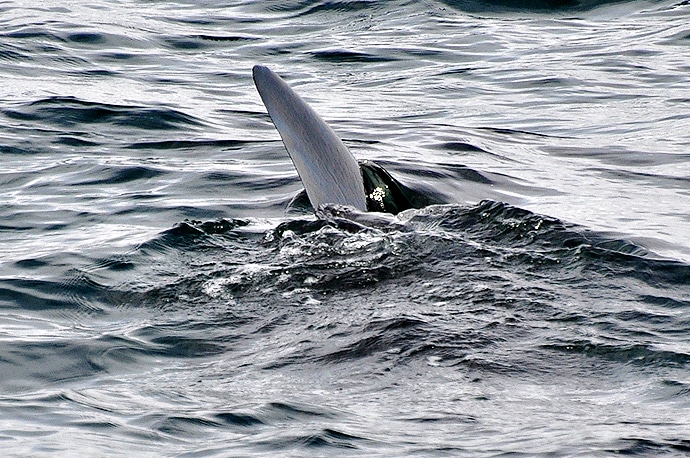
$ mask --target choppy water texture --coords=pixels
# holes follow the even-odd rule
[[[682,455],[690,451],[690,4],[686,1],[381,1],[95,2],[0,2],[0,447],[3,456],[536,456]],[[318,217],[292,200],[302,187],[251,81],[251,67],[259,62],[274,69],[311,102],[359,158],[375,160],[403,182],[450,203],[385,217],[325,207]]]

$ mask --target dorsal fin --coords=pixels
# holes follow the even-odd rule
[[[362,177],[359,166],[355,158],[335,133],[303,99],[297,94],[275,73],[264,66],[256,65],[253,69],[253,78],[258,91],[298,173],[314,210],[323,204],[333,204],[348,205],[365,212],[367,208]]]

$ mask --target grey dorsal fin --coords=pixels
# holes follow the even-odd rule
[[[359,166],[355,158],[336,134],[304,100],[297,94],[275,73],[264,66],[256,65],[253,69],[253,78],[258,91],[296,169],[314,209],[323,204],[336,204],[353,206],[362,212],[367,210],[364,186]]]

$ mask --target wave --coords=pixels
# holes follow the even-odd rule
[[[13,120],[34,122],[41,121],[60,128],[78,126],[82,124],[110,124],[145,130],[170,130],[203,125],[201,120],[177,110],[162,107],[158,108],[117,105],[86,101],[73,97],[59,97],[55,96],[27,103],[16,108],[1,110],[4,115]]]
[[[497,0],[439,0],[440,3],[450,8],[470,13],[511,13],[520,12],[553,13],[576,12],[586,11],[609,5],[623,3],[643,3],[638,0]],[[367,11],[372,13],[384,10],[389,11],[395,8],[392,4],[396,4],[400,8],[404,7],[404,2],[396,1],[379,1],[365,0],[361,1],[343,0],[308,0],[304,1],[284,2],[265,2],[264,7],[268,12],[292,13],[298,16],[321,15],[334,15]],[[366,56],[364,61],[370,61]],[[357,58],[361,56],[351,56]]]
[[[521,0],[517,1],[511,0],[442,0],[443,3],[452,8],[474,13],[481,12],[518,12],[522,11],[547,13],[550,12],[568,12],[585,11],[612,4],[621,3],[630,3],[638,0]]]
[[[268,228],[258,221],[235,219],[182,222],[126,254],[101,260],[82,272],[59,295],[79,305],[101,301],[101,309],[140,307],[172,313],[187,310],[206,310],[195,320],[168,326],[149,326],[135,331],[136,338],[147,342],[148,352],[174,357],[215,355],[229,351],[226,342],[256,338],[257,333],[278,332],[307,316],[324,314],[324,326],[334,325],[328,344],[308,338],[292,351],[265,357],[259,364],[266,370],[301,364],[342,364],[366,358],[384,365],[429,358],[437,365],[459,365],[504,373],[543,370],[522,362],[524,352],[536,353],[535,366],[550,360],[543,352],[567,352],[614,363],[621,362],[669,366],[690,364],[690,357],[682,351],[665,349],[645,342],[649,336],[639,334],[640,327],[656,335],[685,333],[690,325],[678,316],[677,309],[690,307],[685,296],[690,275],[689,265],[652,257],[640,246],[499,202],[487,201],[473,206],[441,205],[403,212],[399,218],[373,214],[349,214],[333,207],[318,218],[299,216]],[[572,332],[546,333],[528,347],[505,359],[491,357],[499,342],[509,342],[532,329],[534,322],[578,324],[599,329],[603,337],[587,341]],[[388,302],[397,311],[393,317],[374,317],[354,325],[337,324],[340,317],[365,306],[378,310]],[[602,309],[602,296],[615,303],[645,304],[646,310],[624,312],[612,306]],[[94,286],[93,275],[117,280],[119,287]],[[327,312],[319,307],[326,300],[330,305]],[[510,364],[511,358],[521,358],[520,365]]]

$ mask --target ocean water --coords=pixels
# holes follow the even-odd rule
[[[417,1],[92,1],[0,1],[0,447],[3,456],[683,456],[690,450],[690,1],[505,0]],[[250,68],[257,63],[273,68],[327,120],[358,158],[376,161],[406,185],[432,194],[446,203],[392,215],[362,214],[328,206],[316,216],[307,205],[291,203],[303,188],[253,85]]]

